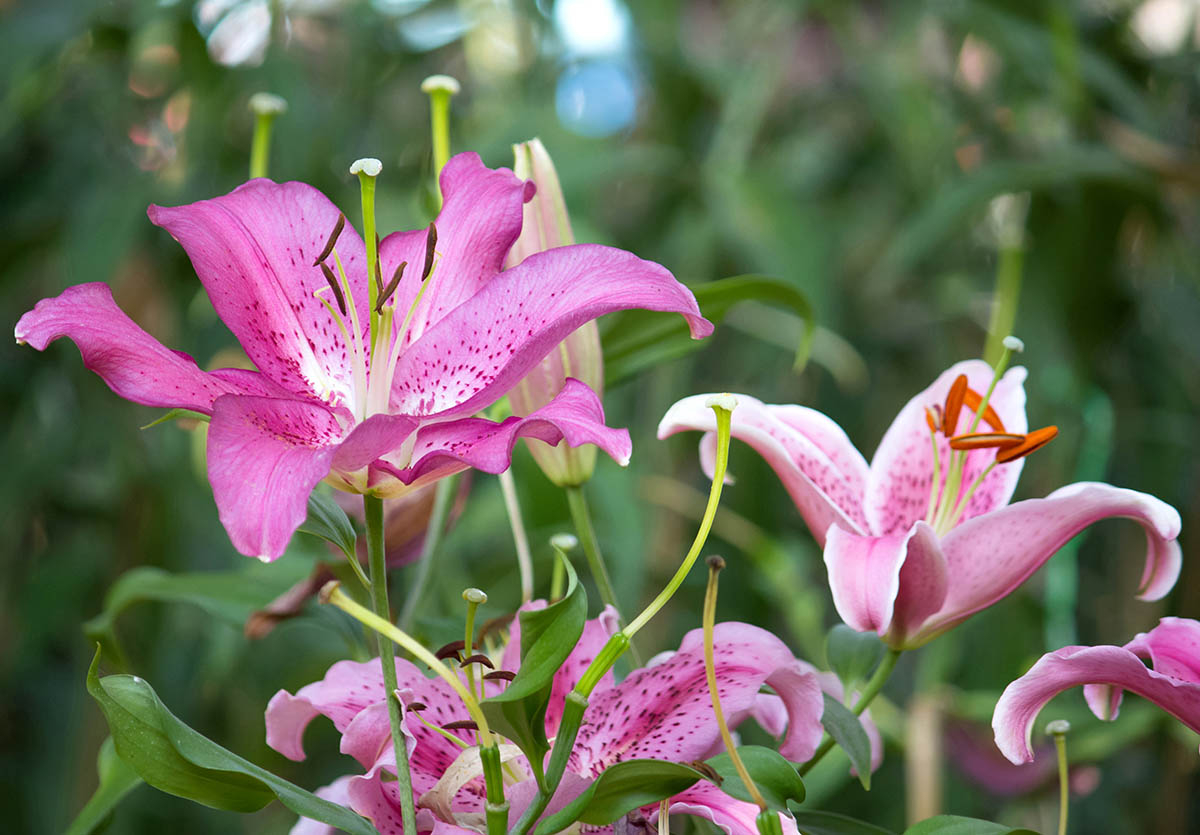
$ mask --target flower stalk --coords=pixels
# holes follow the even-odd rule
[[[433,151],[433,162],[435,175],[440,172],[450,157],[449,107],[451,97],[458,93],[461,88],[457,80],[447,75],[434,75],[425,79],[421,85],[421,90],[429,96],[431,109],[431,127]]]
[[[274,120],[287,109],[287,102],[282,98],[271,93],[259,92],[250,97],[249,106],[255,117],[255,124],[252,139],[249,169],[249,179],[267,177],[271,134]]]
[[[1066,736],[1070,729],[1069,721],[1060,719],[1051,721],[1046,727],[1046,732],[1054,738],[1056,749],[1060,795],[1060,805],[1058,825],[1058,835],[1067,835],[1069,803],[1069,773],[1066,746]]]

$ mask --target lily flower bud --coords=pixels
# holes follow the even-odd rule
[[[529,256],[548,249],[575,243],[559,179],[550,157],[540,140],[536,138],[514,146],[515,162],[514,171],[518,177],[533,180],[537,188],[535,196],[525,205],[521,234],[509,252],[505,267],[513,267]],[[567,378],[572,377],[584,382],[600,396],[603,392],[603,362],[598,329],[594,321],[589,321],[571,334],[542,360],[508,395],[514,415],[525,416],[548,404],[562,389]],[[577,486],[587,481],[594,471],[596,448],[591,444],[573,448],[562,441],[553,447],[540,440],[526,439],[529,448],[539,466],[549,479],[558,486]]]

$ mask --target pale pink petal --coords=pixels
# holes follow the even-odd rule
[[[165,347],[131,320],[114,302],[109,287],[101,282],[69,287],[56,297],[42,300],[19,320],[15,329],[16,340],[41,350],[60,337],[68,337],[79,347],[85,366],[101,376],[114,392],[124,398],[143,405],[167,408],[185,408],[210,415],[215,399],[225,394],[265,394],[258,374],[228,369],[212,373],[202,372],[191,357]]]
[[[178,207],[150,206],[149,217],[183,245],[219,316],[236,336],[254,365],[266,376],[295,394],[335,395],[343,405],[351,404],[352,380],[351,356],[331,315],[313,293],[328,286],[319,268],[313,265],[335,225],[340,211],[319,191],[301,182],[277,183],[257,178],[220,197]],[[368,305],[363,243],[351,224],[346,223],[336,247],[346,272],[361,326],[366,328]]]
[[[730,796],[707,780],[702,780],[671,799],[669,810],[671,814],[686,814],[709,820],[728,835],[759,835],[756,820],[759,810],[756,805],[738,800]],[[791,835],[797,832],[795,820],[787,815],[779,815],[784,835]]]
[[[1163,617],[1157,626],[1148,632],[1139,634],[1124,647],[1141,658],[1149,660],[1157,672],[1185,681],[1200,683],[1200,622],[1192,619],[1173,617]]]
[[[879,537],[858,536],[834,526],[830,529],[823,553],[835,607],[844,621],[857,631],[875,631],[892,646],[903,646],[908,638],[917,631],[925,620],[942,606],[947,589],[948,573],[946,562],[933,529],[920,520],[905,534]]]
[[[1010,594],[1071,538],[1091,524],[1104,518],[1126,517],[1143,525],[1147,540],[1146,565],[1139,594],[1142,599],[1159,599],[1171,589],[1180,572],[1181,554],[1177,538],[1180,528],[1180,516],[1174,508],[1147,494],[1100,483],[1083,482],[1062,487],[1045,498],[1022,501],[961,524],[949,532],[942,540],[950,584],[943,607],[927,623],[922,632],[929,638]]]
[[[573,330],[605,313],[632,308],[681,313],[688,322],[695,339],[711,334],[712,326],[701,314],[692,294],[664,268],[623,251],[596,245],[575,245],[538,253],[491,279],[470,298],[444,316],[402,354],[397,365],[391,396],[392,411],[410,414],[447,417],[473,413],[497,400]]]
[[[354,777],[349,781],[347,791],[349,808],[368,819],[381,835],[405,835],[400,807],[396,801],[386,792],[378,772],[377,769],[367,775]],[[427,822],[436,827],[437,823],[427,816]],[[396,794],[393,782],[390,795]]]
[[[1033,757],[1030,742],[1034,721],[1043,706],[1058,693],[1080,685],[1099,684],[1129,690],[1152,701],[1194,731],[1200,732],[1200,684],[1174,678],[1150,669],[1133,653],[1121,647],[1109,646],[1085,647],[1067,647],[1045,655],[1023,676],[1007,687],[997,703],[992,723],[997,745],[1007,758],[1016,763],[1029,762]]]
[[[925,518],[929,500],[933,469],[932,443],[924,409],[943,405],[952,383],[961,374],[965,374],[972,389],[984,395],[994,375],[991,367],[978,359],[956,364],[941,374],[934,383],[910,400],[898,414],[885,434],[872,460],[864,501],[870,533],[882,536],[908,531],[914,521]],[[1010,463],[997,466],[977,489],[961,518],[968,519],[1004,506],[1010,499],[1020,474],[1024,458]],[[1020,367],[1009,370],[997,384],[990,402],[1009,432],[1019,434],[1027,431],[1023,383],[1027,371]],[[959,496],[963,495],[979,474],[995,457],[995,449],[982,449],[968,453]],[[944,435],[937,434],[943,486],[951,450]],[[958,422],[957,433],[969,431],[975,415],[964,407]]]
[[[409,435],[418,428],[419,422],[414,418],[403,415],[376,414],[359,423],[338,447],[332,460],[332,467],[342,472],[355,472],[402,445]]]
[[[343,731],[339,748],[340,752],[354,758],[365,768],[369,768],[378,761],[386,747],[392,745],[390,720],[387,702],[381,700],[366,707],[357,713]],[[408,738],[407,743],[410,754],[415,745],[415,737],[404,722],[401,730]]]
[[[737,394],[738,406],[732,411],[731,434],[753,447],[777,473],[818,543],[824,543],[827,530],[835,523],[848,530],[863,532],[865,521],[861,512],[861,459],[847,441],[841,443],[831,423],[812,419],[803,421],[794,408],[770,406],[746,395]],[[684,398],[671,407],[660,422],[657,435],[661,439],[680,431],[697,430],[710,433],[715,431],[715,414],[706,403],[712,395],[705,394]],[[815,439],[797,429],[797,425],[814,430]],[[707,451],[702,448],[702,464],[708,458]],[[776,413],[781,409],[790,423]],[[826,449],[835,455],[832,459]]]
[[[282,554],[295,530],[307,517],[307,500],[313,488],[328,474],[336,443],[342,431],[334,415],[324,406],[297,400],[229,395],[216,399],[207,440],[208,474],[221,521],[239,553],[271,560]]]
[[[348,775],[339,778],[329,785],[318,789],[314,792],[318,797],[343,806],[349,807],[348,785],[354,776]],[[335,835],[341,831],[327,824],[301,817],[290,831],[288,835]]]

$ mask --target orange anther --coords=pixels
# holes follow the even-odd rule
[[[1005,433],[976,433],[953,436],[949,440],[949,444],[952,449],[959,450],[970,450],[990,448],[1005,450],[1018,446],[1025,442],[1027,436]]]
[[[940,407],[934,406],[933,408],[925,407],[925,412],[926,422],[931,432],[936,434],[940,428]]]
[[[1006,430],[999,416],[989,403],[985,408],[982,419],[991,426],[994,431],[998,433],[1006,433]],[[967,408],[973,412],[977,412],[983,400],[982,395],[972,389],[968,388],[964,397],[964,402]]]
[[[1024,440],[1020,445],[1005,449],[997,453],[996,463],[1006,463],[1028,455],[1051,441],[1058,433],[1057,427],[1052,425],[1035,430],[1024,436]]]
[[[959,415],[964,402],[965,395],[968,389],[968,380],[966,376],[960,374],[955,380],[948,393],[945,403],[942,425],[943,432],[948,436],[956,431]]]

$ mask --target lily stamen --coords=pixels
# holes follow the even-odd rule
[[[434,652],[436,659],[443,660],[453,657],[457,660],[461,651],[465,648],[465,640],[457,640],[446,644]]]
[[[1055,438],[1058,433],[1057,426],[1051,425],[1034,431],[1025,435],[1021,444],[1000,451],[996,458],[996,463],[1007,463],[1028,455],[1045,445]]]
[[[324,261],[320,261],[317,265],[319,266],[336,300],[338,308],[343,316],[346,316],[348,312],[344,295],[332,271]]]
[[[425,260],[422,272],[422,281],[428,278],[432,271],[435,249],[437,241],[437,232],[435,223],[431,222],[428,227],[427,232],[425,255]]]
[[[1004,450],[1021,445],[1027,438],[1023,435],[998,432],[994,433],[968,433],[954,436],[949,439],[949,446],[956,451],[967,451],[979,449],[996,448]]]
[[[376,312],[382,313],[382,309],[385,303],[391,298],[398,286],[407,265],[407,261],[402,261],[397,268],[387,286],[383,287],[381,282],[380,292],[376,307]]]
[[[514,680],[516,676],[516,673],[506,670],[496,670],[485,674],[484,673],[483,678],[490,681],[498,681],[500,680],[510,682]]]
[[[326,260],[333,250],[339,237],[345,226],[345,215],[340,213],[336,224],[320,253],[313,262],[313,266],[320,264]]]
[[[465,668],[472,664],[480,664],[494,670],[494,664],[487,655],[480,653],[476,653],[459,661],[459,668]]]
[[[943,411],[942,430],[948,436],[956,430],[960,413],[963,406],[968,386],[968,377],[964,374],[960,374],[955,380],[948,392]]]

